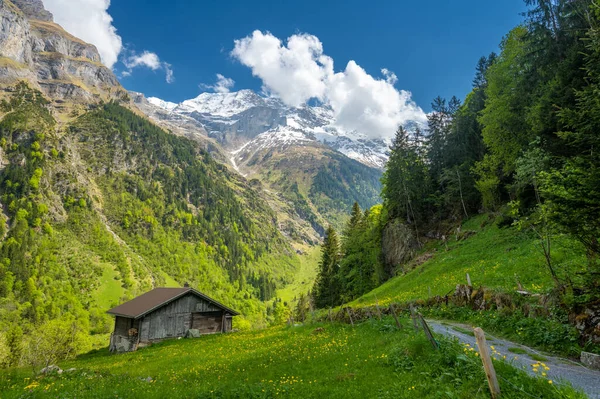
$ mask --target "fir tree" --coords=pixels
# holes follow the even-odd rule
[[[332,226],[329,226],[326,231],[325,238],[321,248],[321,260],[319,266],[319,272],[315,284],[314,291],[315,305],[319,308],[323,308],[338,305],[340,300],[339,279],[339,262],[341,258],[339,239],[336,232]]]

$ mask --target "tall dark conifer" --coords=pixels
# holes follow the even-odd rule
[[[319,308],[323,308],[335,306],[339,304],[340,297],[339,278],[339,263],[341,259],[340,246],[338,235],[332,226],[329,226],[326,231],[324,241],[321,247],[321,259],[319,265],[319,270],[314,288],[314,299],[315,305]]]

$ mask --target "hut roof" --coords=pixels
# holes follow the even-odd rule
[[[215,300],[192,288],[184,287],[186,288],[156,288],[133,299],[107,311],[107,313],[118,316],[137,319],[171,302],[176,299],[181,297],[189,293],[196,295],[233,315],[239,315],[239,313]]]

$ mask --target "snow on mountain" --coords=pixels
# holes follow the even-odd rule
[[[176,108],[179,105],[176,103],[165,101],[155,97],[150,97],[146,100],[152,104],[169,112]]]
[[[286,107],[280,100],[261,96],[251,90],[242,90],[237,92],[223,93],[202,93],[197,97],[177,104],[152,97],[147,100],[152,104],[167,111],[172,118],[183,117],[190,118],[201,124],[211,137],[218,141],[234,155],[231,161],[234,165],[236,156],[251,148],[256,151],[270,147],[286,148],[293,145],[305,145],[322,143],[350,158],[372,167],[382,169],[387,161],[388,155],[389,139],[373,139],[359,132],[348,132],[337,126],[333,110],[325,106],[312,106],[306,105],[295,108]]]
[[[264,106],[267,104],[267,100],[250,90],[241,90],[241,91],[229,93],[203,93],[193,99],[183,101],[177,108],[176,112],[188,113],[195,112],[228,118],[245,111],[253,107]]]

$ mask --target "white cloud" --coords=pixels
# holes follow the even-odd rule
[[[228,93],[235,84],[234,80],[226,77],[221,74],[216,74],[217,78],[217,82],[212,85],[202,84],[198,85],[203,89],[209,89],[214,91],[218,93]]]
[[[110,0],[43,0],[45,8],[54,15],[54,20],[66,30],[77,37],[96,46],[105,65],[110,68],[115,64],[122,49],[122,39],[117,33],[116,29],[112,24],[113,19],[107,12],[110,4]]]
[[[134,68],[139,67],[146,67],[154,71],[161,70],[165,70],[166,79],[167,83],[172,83],[174,79],[173,71],[169,63],[161,61],[157,54],[149,51],[144,51],[143,53],[139,54],[132,52],[122,60],[123,64],[128,68],[127,71],[122,72],[121,76],[126,77],[131,75]]]
[[[165,69],[166,75],[166,82],[170,84],[174,82],[174,74],[170,64],[165,62],[164,65],[163,63]]]
[[[277,38],[269,33],[264,34],[256,29],[252,35],[236,41],[232,54],[236,58],[243,64],[251,68],[254,75],[262,79],[265,91],[278,95],[287,105],[298,106],[313,97],[323,100],[326,93],[326,79],[333,69],[333,61],[328,57],[323,55],[322,45],[317,37],[309,35],[295,35],[289,38],[286,46]]]
[[[395,73],[391,71],[386,68],[384,68],[380,70],[383,76],[384,76],[386,80],[389,84],[394,85],[397,83],[398,79]]]
[[[399,125],[411,121],[426,123],[426,114],[412,101],[410,92],[396,89],[394,85],[398,79],[394,73],[384,68],[381,72],[384,78],[376,78],[370,75],[354,61],[349,61],[344,71],[335,73],[333,59],[324,54],[322,44],[316,36],[305,34],[292,35],[284,45],[281,40],[269,33],[263,33],[257,30],[252,35],[236,41],[231,54],[244,65],[250,67],[254,76],[258,77],[263,81],[263,91],[280,98],[289,106],[299,106],[311,99],[315,98],[332,107],[338,124],[344,129],[355,130],[373,137],[392,136]]]
[[[123,61],[126,67],[130,69],[140,66],[145,66],[153,70],[157,70],[161,68],[162,64],[157,54],[148,51],[144,51],[142,54],[138,55],[134,53]]]
[[[103,62],[108,68],[113,68],[123,51],[123,42],[116,29],[112,24],[113,19],[108,12],[111,0],[43,0],[45,8],[53,14],[55,22],[62,26],[68,32],[81,39],[96,46]],[[171,84],[174,80],[173,72],[170,64],[161,61],[157,54],[145,51],[140,55],[133,53],[121,60],[128,69],[120,73],[122,77],[131,76],[133,68],[143,66],[155,70],[164,70],[166,75],[166,81]]]

